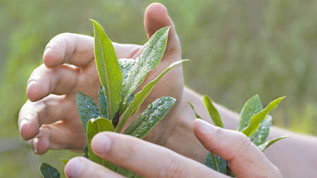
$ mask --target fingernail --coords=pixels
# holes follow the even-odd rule
[[[209,133],[214,133],[216,129],[217,128],[213,125],[207,122],[200,119],[197,119],[196,123],[197,122],[198,122],[199,128],[201,131]]]
[[[27,121],[23,119],[23,121],[22,119],[19,125],[19,127],[20,133],[22,128],[27,122]]]
[[[79,174],[83,166],[82,162],[79,160],[81,159],[75,158],[71,159],[67,164],[66,173],[68,177],[77,177]]]
[[[33,151],[37,154],[38,154],[37,147],[37,143],[38,145],[39,138],[34,138],[32,143],[33,147]]]
[[[104,134],[100,134],[96,135],[93,139],[93,148],[95,152],[100,153],[100,154],[105,153],[109,151],[111,147],[111,139],[107,136]]]

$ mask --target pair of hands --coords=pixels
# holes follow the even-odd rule
[[[48,44],[43,55],[44,64],[33,71],[27,85],[27,95],[29,99],[21,109],[18,122],[19,127],[22,138],[28,140],[34,151],[39,154],[43,154],[49,149],[82,149],[86,143],[85,135],[77,112],[75,95],[79,91],[83,92],[96,100],[100,85],[95,65],[93,47],[93,38],[82,35],[66,33],[55,36]],[[159,176],[164,177],[198,177],[221,176],[221,175],[196,162],[164,148],[128,136],[112,133],[102,133],[95,137],[92,144],[96,154],[120,166],[125,167],[145,177]],[[230,162],[230,166],[237,176],[248,176],[253,177],[258,174],[265,175],[279,175],[278,170],[246,138],[236,132],[220,129],[215,129],[211,124],[207,130],[201,121],[196,121],[194,128],[196,136],[207,148]],[[171,26],[166,52],[159,66],[148,75],[144,83],[150,81],[167,66],[174,61],[181,59],[181,46],[174,27],[165,7],[157,2],[148,7],[145,13],[145,27],[148,38],[157,30],[165,26]],[[178,101],[168,117],[162,121],[171,125],[175,124],[172,118],[176,112],[182,110],[181,106],[184,85],[183,84],[182,66],[177,66],[162,78],[145,101],[143,107],[150,103],[155,99],[162,96],[172,96]],[[119,176],[112,172],[83,158],[73,158],[65,168],[65,173],[71,177],[79,177],[112,175]],[[140,45],[113,43],[118,58],[135,58],[139,56],[143,49]],[[156,138],[164,139],[169,134],[163,134],[165,130],[163,123],[154,128],[156,135],[147,139],[157,143]]]

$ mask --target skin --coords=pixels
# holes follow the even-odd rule
[[[143,177],[160,177],[164,178],[177,177],[215,177],[224,178],[228,176],[217,172],[196,161],[192,160],[163,147],[129,136],[110,132],[104,132],[95,136],[92,141],[92,148],[95,153],[102,158],[110,161],[120,166],[128,169]],[[277,178],[282,177],[280,172],[246,136],[238,132],[219,128],[201,120],[194,121],[194,133],[199,140],[204,146],[208,150],[213,152],[227,160],[236,177],[250,178],[263,177]],[[83,157],[76,157],[69,161],[65,167],[65,175],[68,177],[74,177],[78,178],[85,177],[122,177],[122,176]]]
[[[43,59],[44,63],[32,72],[27,85],[27,95],[29,99],[21,109],[18,122],[19,127],[22,138],[28,141],[35,152],[42,155],[49,149],[67,149],[78,150],[83,148],[86,140],[77,111],[75,99],[76,92],[81,91],[96,100],[98,90],[100,86],[94,60],[93,45],[93,37],[69,33],[65,33],[56,36],[49,42],[44,51]],[[188,100],[194,105],[200,115],[209,122],[211,121],[204,108],[201,96],[185,87],[183,81],[182,66],[177,66],[165,75],[158,83],[141,107],[141,111],[156,98],[163,96],[171,96],[177,99],[177,103],[162,122],[149,133],[146,140],[170,149],[196,161],[203,162],[207,152],[192,132],[195,118],[193,113],[187,103]],[[317,164],[317,138],[293,133],[277,128],[272,128],[270,138],[274,138],[288,134],[291,138],[280,141],[266,151],[266,155],[282,172],[285,177],[311,177],[315,175]],[[157,68],[148,75],[144,83],[146,83],[155,77],[172,62],[181,59],[181,46],[174,27],[165,7],[157,2],[149,6],[145,12],[144,23],[148,38],[157,30],[165,26],[171,26],[168,42],[165,54]],[[144,48],[139,45],[113,43],[118,58],[137,58]],[[223,120],[225,129],[237,129],[239,115],[221,106],[216,105]],[[183,146],[185,142],[187,146]]]

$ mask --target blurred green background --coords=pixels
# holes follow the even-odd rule
[[[300,1],[296,0],[175,0],[161,2],[166,5],[175,24],[182,44],[184,58],[189,58],[192,62],[184,65],[186,85],[203,94],[207,94],[219,103],[233,110],[238,112],[247,98],[258,93],[265,104],[269,101],[279,96],[288,96],[284,103],[273,113],[275,125],[308,134],[317,135],[317,91],[317,0]],[[42,63],[41,59],[43,50],[47,42],[57,34],[64,32],[71,32],[92,35],[92,26],[88,19],[93,18],[101,23],[113,41],[124,43],[134,43],[143,44],[146,40],[143,24],[143,15],[145,8],[153,1],[145,0],[98,0],[94,1],[74,0],[63,1],[35,0],[30,1],[14,0],[0,0],[0,115],[0,177],[39,177],[39,166],[42,160],[47,161],[61,169],[63,164],[56,158],[63,157],[69,157],[77,154],[64,151],[51,151],[43,156],[36,156],[20,139],[17,126],[17,120],[19,109],[26,100],[25,92],[26,82],[32,70]]]

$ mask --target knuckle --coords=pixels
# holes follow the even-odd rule
[[[236,138],[235,138],[237,151],[241,153],[242,153],[249,149],[252,144],[252,143],[248,137],[242,133],[240,132],[236,132],[235,135],[236,133]]]
[[[170,178],[183,177],[184,173],[184,170],[181,165],[178,158],[179,158],[177,154],[174,153],[169,151],[167,157],[166,162],[160,165],[158,172],[158,177],[166,178]]]

